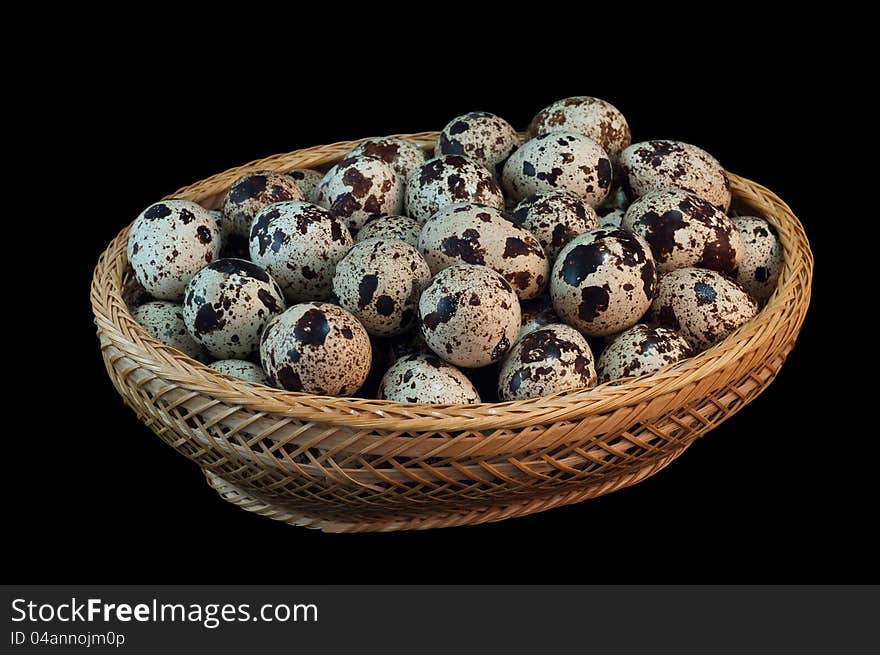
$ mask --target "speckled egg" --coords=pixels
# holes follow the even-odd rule
[[[695,268],[684,268],[667,273],[660,277],[650,314],[652,320],[661,325],[677,331],[683,335],[693,347],[702,350],[720,342],[757,313],[757,305],[739,285],[714,271]]]
[[[593,355],[588,343],[578,331],[568,325],[555,323],[533,330],[521,338],[514,346],[502,364],[498,384],[498,392],[500,400],[524,400],[576,389],[593,387],[596,383],[596,374]]]
[[[397,137],[376,137],[364,141],[352,150],[346,157],[365,155],[376,157],[386,162],[401,176],[405,178],[424,164],[428,157],[424,149],[417,143],[411,140]]]
[[[184,306],[184,321],[190,334],[217,359],[243,358],[257,349],[262,332],[270,318],[284,311],[285,305],[281,289],[264,269],[249,261],[237,259],[220,259],[210,264],[197,273],[186,287]]]
[[[288,301],[323,300],[330,296],[335,266],[355,243],[344,222],[329,211],[314,204],[293,201],[274,204],[265,208],[258,213],[253,223],[249,245],[251,259],[270,273],[282,289]]]
[[[631,133],[625,117],[616,107],[606,101],[593,97],[581,96],[568,98],[555,102],[538,113],[533,119],[528,128],[527,133],[530,138],[555,130],[563,129],[585,135],[600,145],[608,154],[613,162],[617,161],[621,153],[631,142]]]
[[[680,268],[694,266],[729,273],[736,270],[743,247],[740,235],[731,220],[713,204],[692,193],[680,190],[651,191],[632,202],[623,219],[622,227],[642,236],[650,246],[659,272],[663,273]]]
[[[584,200],[593,207],[598,206],[609,193],[612,181],[612,166],[607,154],[596,142],[583,135],[566,131],[553,131],[533,138],[511,155],[504,167],[502,175],[502,187],[509,196],[521,200],[530,195],[560,189],[568,190]]]
[[[622,224],[625,213],[623,210],[617,209],[609,209],[606,213],[602,214],[597,211],[599,214],[599,227],[604,228],[620,228]]]
[[[370,339],[365,329],[352,314],[335,305],[311,302],[294,305],[267,325],[260,346],[260,354],[263,367],[273,383],[287,390],[324,395],[351,396],[364,384],[369,372],[372,356]]]
[[[305,200],[311,203],[315,203],[317,199],[317,189],[323,177],[323,173],[310,169],[293,169],[285,173],[295,181],[305,196]]]
[[[182,305],[166,301],[152,301],[141,305],[134,309],[132,313],[133,317],[144,329],[151,336],[166,345],[175,348],[190,357],[199,360],[204,360],[207,354],[204,348],[193,339],[187,330],[184,322]]]
[[[561,249],[577,235],[598,227],[598,217],[595,210],[581,198],[570,192],[562,189],[529,196],[519,203],[512,214],[514,222],[531,232],[538,239],[551,262],[555,259]]]
[[[512,286],[520,298],[526,299],[534,297],[543,291],[547,282],[549,271],[549,263],[538,240],[529,232],[511,222],[506,214],[495,208],[475,203],[458,203],[443,207],[423,225],[419,239],[419,249],[434,274],[452,264],[464,263],[488,266],[502,275]]]
[[[153,297],[164,300],[181,300],[187,283],[205,264],[213,261],[219,253],[219,234],[213,217],[201,206],[188,200],[172,199],[155,203],[144,210],[135,220],[129,232],[127,244],[127,256],[137,279]]]
[[[413,219],[405,216],[386,216],[374,219],[365,224],[357,234],[356,241],[362,241],[373,237],[394,238],[399,239],[413,246],[418,248],[418,240],[421,228],[420,224]]]
[[[423,335],[428,346],[443,359],[457,366],[472,368],[486,366],[502,359],[517,337],[521,321],[520,307],[516,294],[511,286],[500,274],[485,266],[457,264],[441,270],[430,282],[419,300],[419,316]]]
[[[599,228],[576,237],[561,252],[554,264],[551,275],[550,292],[555,311],[563,321],[588,336],[604,336],[617,333],[637,323],[649,307],[655,294],[656,268],[648,244],[640,237],[624,230]]]
[[[632,327],[613,338],[603,351],[597,363],[598,382],[603,383],[626,377],[636,377],[655,372],[666,366],[677,362],[690,356],[692,352],[690,345],[680,334],[668,328],[639,324]]]
[[[257,171],[242,176],[231,186],[225,197],[222,208],[224,227],[223,232],[224,236],[235,234],[245,238],[249,235],[253,219],[260,210],[271,203],[294,200],[305,201],[305,195],[296,182],[286,174],[269,171]]]
[[[435,156],[446,155],[463,155],[481,164],[493,173],[500,176],[505,161],[520,145],[519,137],[515,129],[505,120],[489,112],[472,112],[453,118],[440,133],[435,148]]]
[[[419,296],[432,277],[428,265],[416,249],[400,240],[377,237],[357,243],[337,265],[332,286],[341,306],[353,314],[363,325],[369,334],[379,336],[392,336],[410,330],[416,323]]]
[[[542,295],[536,298],[520,302],[521,312],[521,327],[518,336],[519,339],[530,331],[549,324],[561,322],[553,309],[552,303],[548,295]]]
[[[752,297],[762,303],[767,301],[775,289],[784,261],[782,248],[774,228],[765,219],[751,216],[741,216],[731,219],[739,233],[743,243],[743,247],[736,279]]]
[[[483,204],[500,209],[504,207],[504,198],[491,173],[479,163],[460,155],[444,155],[431,159],[407,177],[406,184],[406,205],[408,215],[422,224],[445,205],[463,202],[473,202]]]
[[[216,361],[210,364],[210,368],[224,374],[250,382],[267,385],[271,385],[265,372],[260,366],[249,361],[238,359],[226,359]]]
[[[364,156],[345,158],[328,171],[319,185],[317,193],[317,204],[328,209],[346,221],[350,230],[355,234],[368,220],[387,215],[400,215],[403,210],[403,199],[404,181],[389,165],[378,157]]]
[[[385,373],[379,385],[378,398],[401,402],[439,404],[471,404],[480,402],[479,393],[467,376],[454,366],[431,354],[427,355],[411,355],[400,358]]]
[[[702,197],[726,212],[730,205],[731,195],[727,174],[716,159],[703,150],[690,144],[667,140],[654,140],[631,145],[621,153],[621,183],[630,198],[635,198],[651,191],[667,189],[683,189]]]

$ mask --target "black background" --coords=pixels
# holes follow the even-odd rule
[[[704,54],[694,51],[673,75],[650,63],[614,66],[603,75],[592,74],[588,59],[550,74],[519,62],[495,68],[435,64],[418,72],[392,66],[342,67],[315,59],[310,86],[300,68],[272,77],[262,64],[251,71],[263,83],[244,87],[238,70],[207,79],[200,68],[133,67],[124,76],[110,75],[99,58],[77,67],[76,92],[53,121],[68,148],[65,169],[75,202],[59,224],[63,237],[56,244],[67,265],[57,293],[65,342],[29,368],[23,388],[36,406],[9,436],[7,513],[16,532],[7,542],[19,564],[10,573],[23,582],[101,581],[299,583],[348,582],[858,582],[877,575],[868,528],[876,505],[862,447],[868,428],[835,413],[848,396],[848,373],[829,353],[836,324],[832,294],[840,265],[835,244],[842,220],[829,209],[847,205],[848,185],[834,105],[846,103],[831,80],[816,76],[810,52],[740,58],[736,70],[728,70],[718,52],[705,70],[696,66]],[[703,146],[732,171],[763,183],[785,199],[804,223],[817,259],[814,299],[796,349],[772,386],[740,413],[696,443],[667,469],[634,487],[577,505],[497,524],[402,534],[328,535],[276,523],[230,506],[209,489],[196,466],[172,451],[135,419],[106,379],[87,298],[92,267],[108,241],[144,207],[181,186],[252,159],[315,144],[389,133],[440,129],[452,116],[472,110],[491,110],[523,129],[534,113],[557,98],[582,94],[604,97],[627,116],[635,140],[674,138]]]

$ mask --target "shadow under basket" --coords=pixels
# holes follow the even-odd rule
[[[524,401],[458,406],[420,405],[365,399],[328,397],[283,391],[227,377],[154,340],[134,321],[123,297],[129,277],[126,250],[128,227],[118,234],[98,260],[91,288],[91,300],[105,366],[114,386],[140,419],[167,444],[199,465],[211,486],[225,499],[242,508],[286,523],[336,532],[424,529],[497,521],[582,501],[637,483],[665,467],[699,437],[749,403],[773,380],[794,344],[809,304],[813,259],[803,228],[788,206],[765,187],[730,174],[734,206],[739,213],[762,216],[775,226],[784,251],[784,264],[776,291],[756,317],[716,346],[660,372],[615,385]],[[170,196],[194,200],[210,208],[218,207],[227,188],[244,173],[258,169],[325,168],[337,161],[360,141],[349,141],[277,155],[230,170],[181,189]],[[404,135],[427,147],[436,141],[437,132]]]

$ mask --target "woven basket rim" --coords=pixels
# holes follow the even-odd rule
[[[93,313],[100,332],[127,347],[123,349],[141,365],[161,376],[167,376],[180,386],[206,391],[228,403],[297,419],[362,427],[380,425],[385,429],[409,430],[416,424],[444,429],[442,424],[454,418],[457,430],[536,425],[552,421],[570,420],[652,401],[715,374],[735,359],[746,356],[758,340],[771,336],[777,328],[796,320],[798,329],[809,304],[813,259],[803,227],[789,207],[770,190],[747,179],[729,173],[733,197],[749,206],[749,198],[759,198],[779,208],[775,215],[763,215],[777,229],[785,258],[776,290],[755,317],[718,344],[690,358],[650,374],[602,384],[597,387],[524,400],[465,405],[405,403],[355,397],[337,397],[285,391],[227,376],[150,337],[132,317],[122,297],[122,273],[126,265],[125,245],[130,224],[121,230],[100,256],[94,272],[91,289]],[[254,169],[288,170],[326,165],[338,159],[365,138],[297,150],[257,160],[227,170],[180,189],[165,198],[180,197],[207,203],[216,199],[239,176]],[[426,148],[435,142],[438,132],[392,135],[412,139]]]

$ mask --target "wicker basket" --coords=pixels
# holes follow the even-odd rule
[[[757,316],[717,346],[655,374],[589,390],[524,401],[460,406],[419,405],[364,399],[326,397],[282,391],[226,377],[149,337],[134,320],[122,297],[128,279],[126,253],[127,227],[113,240],[98,261],[90,291],[104,362],[114,386],[143,422],[165,442],[201,466],[210,484],[227,500],[243,508],[284,522],[335,532],[421,529],[503,520],[598,496],[636,483],[665,467],[696,439],[746,405],[773,380],[793,346],[809,303],[813,260],[802,226],[784,202],[760,185],[731,174],[732,189],[739,212],[764,216],[777,228],[786,258],[777,290]],[[171,194],[217,208],[226,189],[245,172],[258,169],[322,168],[338,160],[359,142],[353,141],[309,148],[260,160],[213,176]],[[435,143],[436,131],[407,136],[427,146]]]

